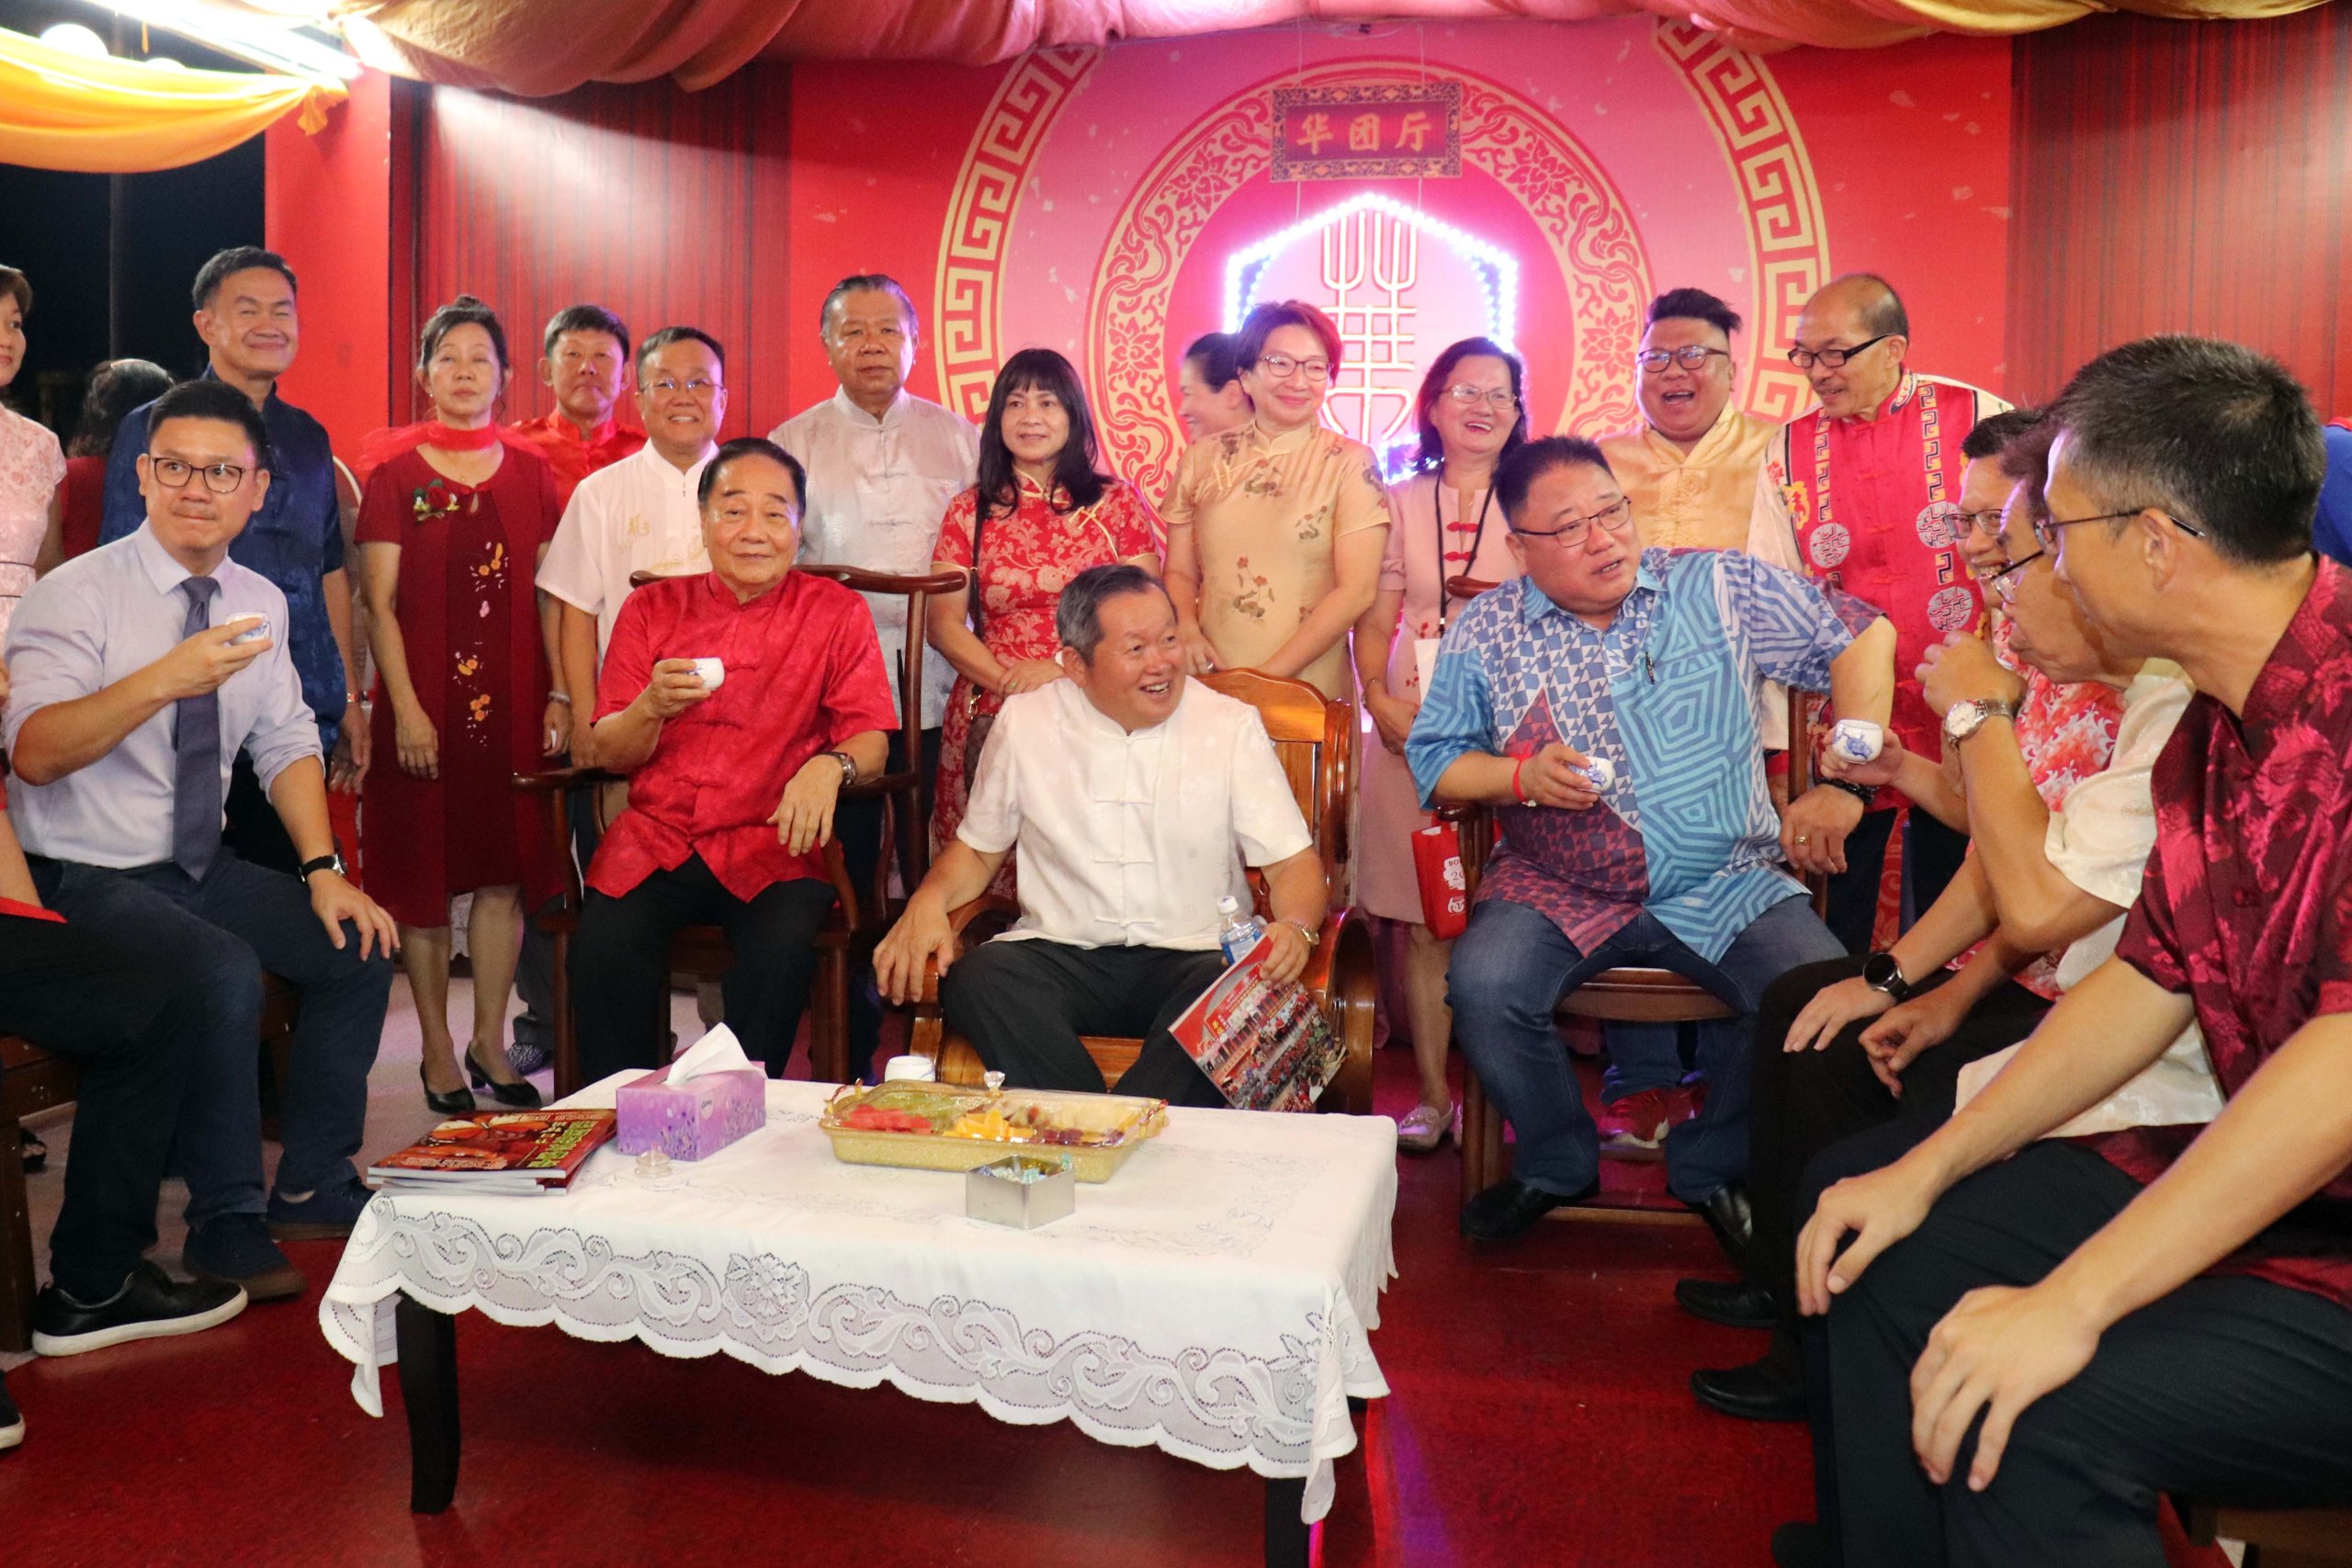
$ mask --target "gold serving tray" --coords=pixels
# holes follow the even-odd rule
[[[900,1079],[875,1087],[847,1086],[829,1102],[820,1125],[831,1141],[837,1158],[846,1163],[961,1173],[1016,1154],[1049,1160],[1067,1155],[1078,1181],[1106,1182],[1142,1144],[1165,1127],[1166,1102],[1156,1099],[1102,1094],[1011,1089],[998,1091]],[[867,1102],[933,1116],[941,1127],[950,1126],[964,1113],[993,1109],[1011,1115],[1032,1104],[1051,1110],[1057,1121],[1082,1131],[1086,1141],[1075,1144],[951,1136],[946,1134],[878,1131],[842,1125],[842,1116]]]

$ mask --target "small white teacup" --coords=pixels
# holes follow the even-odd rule
[[[1883,727],[1870,721],[1847,719],[1838,721],[1833,728],[1829,743],[1830,750],[1847,761],[1860,764],[1875,760],[1883,750]]]
[[[725,669],[722,659],[716,657],[705,657],[693,660],[695,672],[707,691],[715,692],[722,685],[725,675]]]

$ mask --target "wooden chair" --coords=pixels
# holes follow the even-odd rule
[[[819,965],[810,1000],[812,1078],[838,1082],[848,1077],[848,1018],[851,975],[886,931],[894,912],[888,891],[892,845],[904,886],[917,886],[928,865],[928,821],[922,809],[922,649],[928,598],[964,587],[967,574],[956,570],[922,576],[893,576],[849,567],[812,565],[794,569],[839,582],[857,592],[903,595],[909,601],[907,643],[899,672],[900,737],[906,765],[843,788],[842,800],[886,800],[885,852],[869,886],[852,888],[837,837],[826,849],[827,867],[840,903],[818,935]],[[556,1094],[568,1095],[582,1087],[576,1032],[568,978],[571,937],[577,931],[583,894],[572,855],[567,800],[575,787],[626,782],[623,776],[602,770],[574,767],[514,776],[515,788],[544,795],[550,848],[565,870],[562,900],[538,922],[554,940],[556,976],[552,1062]],[[672,939],[670,972],[716,982],[732,966],[733,953],[721,927],[701,924],[684,928]],[[666,1061],[670,1045],[665,1016],[647,1021],[658,1043],[656,1059]],[[639,572],[631,577],[632,589],[654,579]]]
[[[0,1352],[22,1352],[30,1348],[31,1312],[37,1281],[26,1178],[18,1154],[20,1123],[24,1118],[75,1100],[79,1070],[71,1059],[47,1051],[19,1037],[0,1035]],[[299,1010],[299,997],[291,987],[273,976],[266,976],[259,1046],[269,1055],[277,1084],[284,1085],[291,1059],[292,1031]]]
[[[1353,787],[1354,707],[1345,700],[1327,699],[1307,682],[1240,669],[1197,677],[1204,685],[1257,707],[1317,844],[1328,885],[1336,888],[1348,857]],[[1345,1046],[1345,1060],[1319,1102],[1322,1108],[1365,1115],[1372,1108],[1372,1037],[1375,983],[1369,933],[1349,909],[1329,912],[1301,982],[1317,997],[1330,1027]],[[909,1050],[934,1060],[942,1081],[969,1085],[980,1082],[984,1066],[967,1040],[945,1032],[938,1008],[936,970],[927,972],[917,1009]],[[1019,912],[1012,901],[985,896],[951,912],[950,923],[966,947],[1002,930]],[[1114,1083],[1136,1061],[1144,1043],[1138,1039],[1082,1037],[1106,1083]],[[1261,915],[1267,913],[1264,880],[1253,870],[1250,876]]]
[[[1555,1015],[1608,1022],[1693,1024],[1736,1018],[1739,1011],[1705,987],[1668,969],[1624,965],[1601,972],[1559,1000]],[[1489,1099],[1476,1071],[1464,1071],[1462,1104],[1461,1191],[1464,1201],[1511,1174],[1501,1111]],[[1460,830],[1466,888],[1473,897],[1493,840],[1493,817],[1484,807],[1446,807],[1437,814]],[[1811,787],[1814,716],[1819,700],[1813,694],[1790,693],[1790,798]],[[1555,1209],[1553,1217],[1626,1220],[1659,1224],[1700,1224],[1697,1216],[1680,1210],[1590,1202]],[[1471,600],[1497,585],[1458,576],[1446,581],[1450,597]],[[1826,886],[1816,882],[1812,894],[1817,913],[1826,900]]]
[[[2352,1563],[2352,1508],[2270,1509],[2236,1507],[2175,1499],[2191,1545],[2212,1546],[2221,1537],[2242,1541],[2246,1545],[2241,1568],[2335,1568]]]

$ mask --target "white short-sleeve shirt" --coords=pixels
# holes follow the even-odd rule
[[[536,577],[537,588],[596,618],[600,661],[633,573],[643,571],[664,576],[699,573],[709,570],[695,493],[710,453],[685,470],[678,469],[650,443],[632,455],[586,476],[575,489]]]
[[[2045,840],[2045,856],[2078,888],[2127,911],[2136,900],[2157,831],[2153,807],[2152,771],[2194,693],[2178,665],[2150,659],[2124,693],[2124,709],[2108,767],[2074,786],[2062,807],[2050,816]],[[2051,1136],[2075,1136],[2154,1125],[2202,1124],[2220,1113],[2222,1102],[2198,1025],[2193,1021],[2159,1058],[2097,1105],[2052,1132]],[[2062,990],[2071,990],[2112,957],[2127,915],[2120,915],[2068,946],[2057,964],[2056,977]],[[1958,1081],[1955,1110],[1976,1097],[2020,1047],[2013,1046],[1962,1067]]]
[[[1042,937],[1082,947],[1149,945],[1193,951],[1216,948],[1221,897],[1250,902],[1245,867],[1272,864],[1310,848],[1311,835],[1256,708],[1191,681],[1184,683],[1175,713],[1161,725],[1128,733],[1067,679],[1007,700],[985,746],[958,838],[982,853],[1018,847],[1020,919],[1006,939]]]
[[[975,481],[978,446],[977,428],[950,409],[902,392],[878,421],[839,390],[834,396],[778,425],[770,437],[804,466],[808,481],[800,559],[808,563],[849,566],[899,575],[927,575],[935,558],[939,532],[950,501]],[[867,595],[896,705],[906,646],[908,600],[893,595]],[[939,726],[955,672],[936,649],[924,646],[922,726]]]

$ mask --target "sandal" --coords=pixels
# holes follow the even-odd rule
[[[1399,1149],[1422,1155],[1435,1151],[1454,1130],[1455,1110],[1450,1105],[1442,1108],[1423,1103],[1419,1105],[1398,1123],[1397,1139]]]

